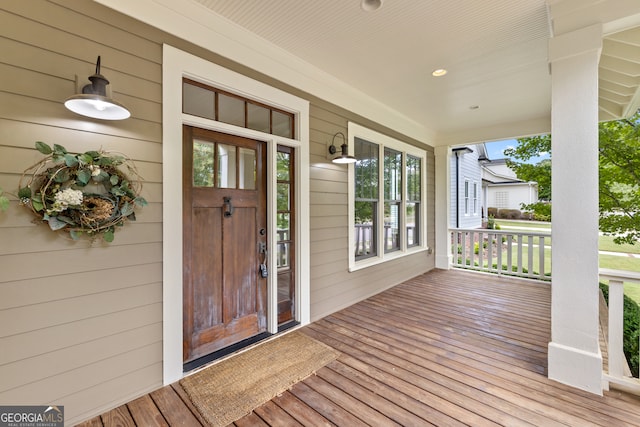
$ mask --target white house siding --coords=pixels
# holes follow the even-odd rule
[[[473,152],[459,155],[458,199],[456,200],[456,155],[452,152],[450,168],[451,173],[450,178],[450,227],[456,227],[456,222],[460,228],[477,228],[481,226],[482,220],[482,190],[481,167],[479,161],[479,153],[474,145],[469,145]],[[469,213],[465,215],[465,180],[469,180],[470,190]],[[474,183],[477,184],[478,202],[476,214],[473,213],[473,202],[472,192]],[[456,221],[456,205],[458,202],[459,212],[458,221]]]
[[[490,184],[487,188],[488,207],[494,207],[500,209],[521,209],[521,203],[530,204],[538,201],[537,185],[535,183],[521,182],[523,183],[501,184]]]
[[[62,145],[74,152],[103,148],[125,153],[135,161],[145,181],[142,194],[150,203],[137,214],[138,221],[118,231],[112,244],[72,242],[49,231],[45,225],[32,225],[32,216],[13,199],[9,211],[0,214],[0,358],[0,404],[63,404],[69,426],[145,393],[162,385],[162,202],[162,198],[161,71],[162,43],[167,43],[300,96],[305,95],[275,81],[87,0],[31,0],[0,2],[0,47],[2,54],[0,72],[0,186],[6,191],[16,191],[22,171],[43,157],[33,147],[38,140]],[[345,132],[348,119],[411,143],[408,139],[360,119],[356,112],[345,112],[311,98],[311,315],[313,320],[434,267],[433,257],[424,252],[353,273],[347,273],[347,168],[328,163],[325,156],[326,142],[337,131]],[[83,81],[93,73],[97,56],[102,55],[102,73],[110,80],[114,97],[128,106],[134,116],[126,121],[112,122],[84,119],[64,109],[62,101],[75,92],[75,74]],[[428,237],[432,247],[434,232],[434,208],[433,150],[428,149],[427,180]]]

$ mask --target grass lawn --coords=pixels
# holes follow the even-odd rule
[[[632,271],[640,271],[640,258],[636,258],[629,256],[620,256],[604,254],[599,254],[599,264],[601,268]],[[501,229],[507,231],[511,230],[516,231],[523,228],[528,229],[534,228],[544,232],[550,232],[551,228],[550,223],[543,223],[532,221],[513,221],[496,219],[496,223],[500,225]],[[627,254],[640,254],[640,243],[635,245],[618,245],[613,242],[613,237],[609,236],[599,236],[599,251],[620,252]],[[625,294],[640,304],[640,284],[624,283]],[[538,254],[537,247],[534,256],[534,271],[538,271]],[[547,248],[545,251],[545,266],[550,265],[550,252]],[[526,265],[526,246],[523,251],[523,259]],[[545,245],[550,245],[549,239],[545,239]],[[503,254],[503,262],[506,262],[506,254]],[[537,245],[537,239],[533,242]]]

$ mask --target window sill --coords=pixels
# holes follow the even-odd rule
[[[428,248],[424,246],[415,247],[409,248],[405,251],[397,251],[385,254],[383,257],[373,257],[365,259],[360,261],[352,262],[349,267],[349,272],[354,272],[384,263],[392,261],[408,256],[416,254],[422,252],[427,252]]]

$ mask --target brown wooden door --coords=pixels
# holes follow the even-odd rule
[[[261,277],[259,267],[265,256],[261,247],[267,243],[266,227],[266,143],[245,138],[184,126],[183,156],[183,237],[184,270],[183,297],[183,360],[188,362],[266,331],[266,309],[267,279]]]

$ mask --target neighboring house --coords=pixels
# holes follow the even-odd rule
[[[63,404],[69,426],[184,377],[185,371],[232,346],[279,333],[293,325],[305,325],[434,268],[451,268],[450,210],[452,147],[473,146],[481,141],[553,132],[554,173],[554,246],[553,279],[548,371],[551,379],[598,394],[602,392],[602,361],[598,338],[597,181],[597,121],[630,116],[640,99],[633,79],[615,70],[635,70],[640,62],[607,56],[620,32],[640,26],[640,2],[619,0],[584,1],[552,0],[466,2],[463,8],[446,1],[384,2],[383,9],[367,14],[353,2],[154,0],[33,0],[0,2],[0,77],[0,187],[8,193],[16,189],[24,171],[43,157],[34,148],[35,141],[61,145],[74,153],[102,149],[121,152],[133,159],[144,182],[142,194],[149,203],[108,242],[77,242],[53,234],[46,224],[37,224],[15,197],[0,218],[0,399],[2,405]],[[94,71],[98,54],[102,59],[102,74],[110,79],[109,93],[129,108],[133,116],[123,121],[94,120],[65,110],[63,100],[77,93]],[[460,174],[468,219],[481,220],[481,195],[472,193],[481,178],[475,166],[465,191],[465,171]],[[328,160],[330,143],[340,134],[357,165],[337,165]],[[355,229],[365,223],[374,242],[356,254]],[[616,88],[626,84],[626,95],[604,98],[609,80]],[[431,69],[451,66],[443,81],[431,80]]]
[[[450,198],[451,202],[450,213],[450,226],[454,228],[478,228],[482,226],[483,215],[482,172],[482,162],[487,158],[484,143],[458,147],[453,147],[450,166],[451,173],[450,184]]]
[[[483,193],[487,208],[508,209],[513,209],[522,210],[521,205],[536,203],[538,200],[538,186],[536,182],[519,180],[513,170],[507,166],[506,159],[497,159],[482,163],[482,171]]]

